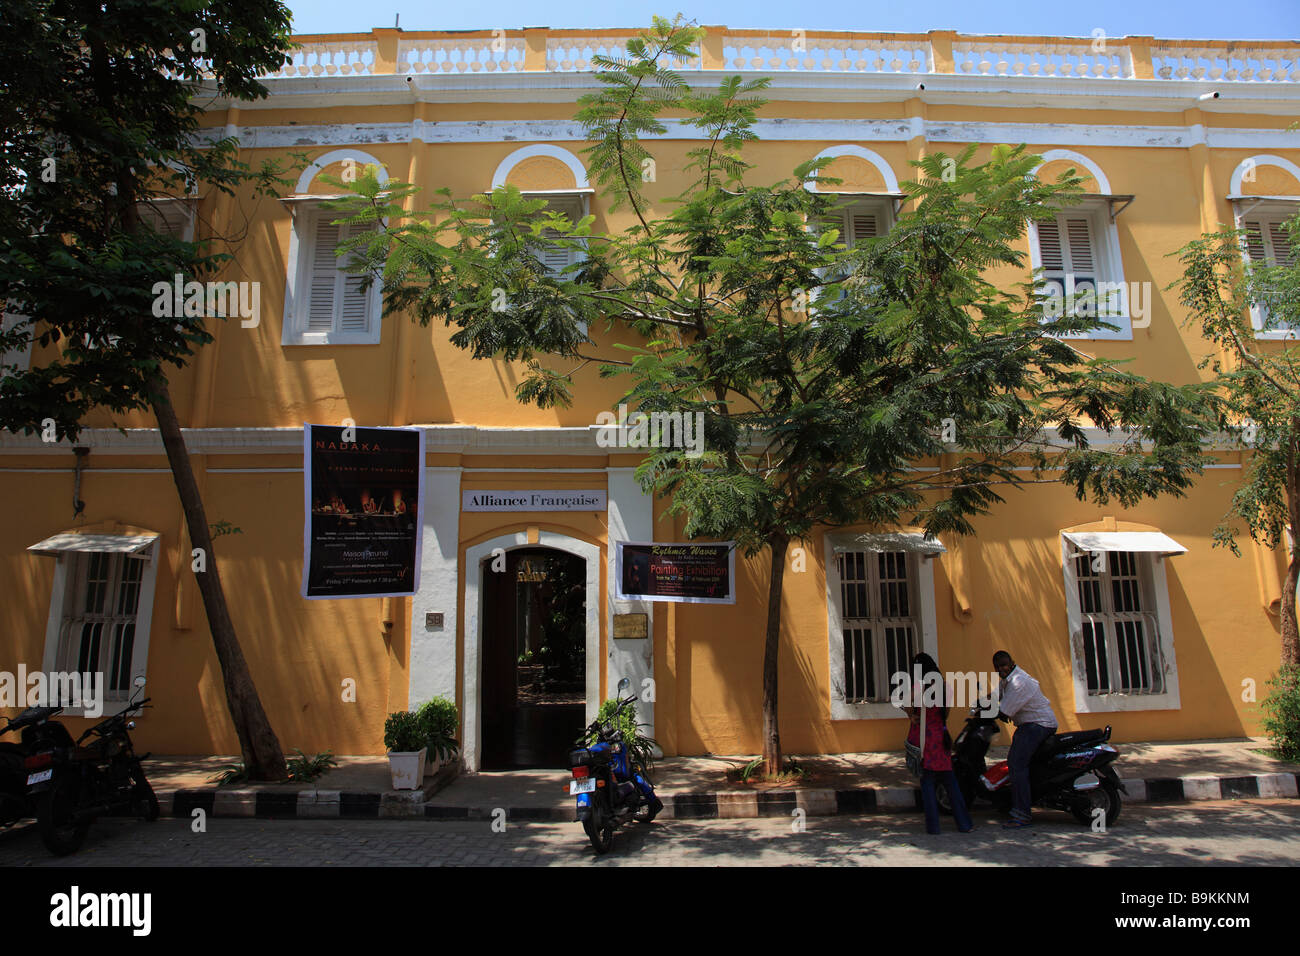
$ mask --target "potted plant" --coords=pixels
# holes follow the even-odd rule
[[[437,696],[426,702],[415,712],[423,741],[427,750],[428,762],[426,772],[431,775],[458,755],[459,747],[457,736],[459,724],[459,717],[455,702],[444,696]]]
[[[393,790],[416,789],[422,786],[427,749],[424,745],[424,737],[419,720],[413,711],[391,713],[385,721],[385,743],[387,747]]]

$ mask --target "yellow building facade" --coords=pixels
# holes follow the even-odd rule
[[[666,754],[753,753],[759,749],[766,560],[737,557],[734,606],[619,601],[613,569],[617,541],[683,541],[681,526],[635,484],[636,453],[597,443],[597,415],[618,405],[623,383],[580,373],[572,409],[540,410],[515,401],[519,367],[469,358],[437,323],[425,329],[354,290],[320,251],[338,238],[317,200],[336,191],[322,180],[373,163],[385,177],[465,198],[507,183],[594,216],[598,231],[626,226],[588,182],[574,101],[596,86],[590,57],[620,51],[631,32],[529,29],[446,34],[376,30],[368,34],[306,37],[259,103],[213,104],[211,133],[237,136],[247,162],[304,151],[311,161],[283,202],[207,192],[167,207],[175,228],[230,238],[235,259],[220,279],[258,284],[259,315],[212,324],[215,341],[171,381],[210,519],[241,529],[216,540],[220,571],[241,643],[268,714],[285,749],[382,754],[384,715],[444,694],[459,704],[467,765],[492,766],[484,689],[496,678],[489,563],[496,550],[581,559],[581,713],[588,718],[624,675],[653,692],[641,708]],[[1223,222],[1257,229],[1251,254],[1279,262],[1291,254],[1277,225],[1300,207],[1300,67],[1297,43],[842,33],[769,33],[710,27],[684,78],[704,86],[733,71],[773,78],[748,154],[754,182],[773,181],[820,155],[856,200],[847,232],[884,231],[903,206],[911,162],[928,153],[1025,143],[1045,160],[1041,175],[1077,168],[1090,198],[1056,223],[1025,230],[1027,260],[1048,275],[1123,288],[1121,330],[1077,344],[1168,382],[1192,382],[1210,345],[1189,327],[1171,284],[1180,274],[1174,250]],[[815,534],[787,571],[780,669],[782,743],[792,754],[896,749],[906,727],[880,693],[900,648],[931,651],[945,671],[989,671],[992,652],[1005,647],[1042,684],[1065,730],[1112,723],[1117,741],[1220,738],[1260,732],[1250,686],[1262,687],[1277,666],[1281,555],[1245,542],[1240,559],[1210,543],[1241,474],[1240,453],[1225,449],[1186,498],[1151,501],[1129,511],[1079,502],[1065,486],[1029,486],[940,551],[865,528]],[[144,673],[155,708],[139,719],[139,745],[158,753],[232,753],[238,749],[198,594],[183,516],[152,419],[92,420],[75,449],[31,436],[0,435],[0,495],[12,505],[0,529],[2,669],[64,670],[89,661],[123,678]],[[303,555],[303,423],[416,426],[427,436],[419,592],[412,598],[305,601],[300,595]],[[603,490],[607,507],[585,512],[465,510],[466,491]],[[681,191],[690,133],[672,126],[650,145],[658,168],[651,199]],[[614,637],[615,616],[646,614],[645,637]],[[905,597],[882,609],[870,596],[890,590]]]

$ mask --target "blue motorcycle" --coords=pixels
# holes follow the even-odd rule
[[[632,752],[617,725],[617,718],[637,700],[635,695],[620,700],[609,722],[594,721],[574,744],[578,748],[571,752],[572,779],[569,792],[577,798],[577,816],[597,853],[604,854],[612,847],[614,829],[631,819],[647,823],[653,820],[663,808],[663,802],[656,796],[641,755]],[[620,696],[631,683],[624,677],[618,684],[617,692]]]

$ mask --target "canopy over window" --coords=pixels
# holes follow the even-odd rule
[[[1088,531],[1064,532],[1064,537],[1072,543],[1082,552],[1119,551],[1153,553],[1168,556],[1186,553],[1187,549],[1168,536],[1160,532],[1117,531],[1113,532]]]
[[[63,532],[47,538],[27,548],[29,552],[54,556],[68,552],[101,552],[140,555],[148,551],[154,541],[159,537],[155,534],[130,535],[126,534]]]
[[[833,548],[836,553],[855,551],[900,551],[919,554],[924,557],[934,557],[939,554],[946,553],[946,549],[937,538],[927,538],[923,534],[914,532],[891,532],[893,533],[866,534],[837,536]]]

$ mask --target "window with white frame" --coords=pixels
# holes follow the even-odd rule
[[[841,592],[844,696],[848,703],[888,701],[892,674],[909,671],[911,659],[919,650],[920,627],[917,612],[915,559],[903,552],[849,551],[835,556]]]
[[[838,241],[851,250],[863,241],[887,234],[893,223],[892,201],[878,198],[865,199],[842,196],[843,201],[828,215],[822,218],[815,231],[821,233],[831,229],[838,230]],[[848,292],[842,287],[837,295],[828,301],[840,301]],[[822,272],[823,281],[844,278],[840,276],[832,277],[829,272]]]
[[[158,562],[158,536],[150,533],[139,534],[66,532],[55,535],[27,549],[30,553],[52,556],[56,561],[42,665],[47,673],[101,674],[104,700],[111,702],[128,698],[135,678],[145,676]]]
[[[1086,535],[1067,535],[1064,556],[1076,710],[1080,712],[1144,709],[1176,709],[1179,705],[1171,619],[1164,561],[1167,554],[1181,553],[1180,547],[1162,534],[1141,532],[1117,534],[1112,542],[1079,547]]]
[[[376,281],[368,289],[362,290],[364,275],[347,272],[350,257],[337,255],[338,245],[369,228],[361,225],[336,223],[341,216],[338,211],[324,208],[317,202],[302,201],[294,204],[294,256],[286,298],[286,311],[283,344],[376,344],[380,341],[382,301],[381,283]]]
[[[826,536],[828,627],[832,719],[897,718],[901,715],[890,699],[895,674],[908,672],[913,655],[921,651],[936,653],[936,621],[934,597],[933,558],[945,549],[937,541],[906,533],[874,534],[833,533]]]
[[[1259,264],[1271,267],[1293,265],[1297,258],[1284,224],[1300,210],[1300,203],[1275,202],[1253,205],[1242,217],[1241,223],[1245,230],[1245,256],[1248,264]],[[1297,330],[1291,326],[1271,320],[1266,301],[1251,306],[1252,324],[1258,331],[1270,336],[1294,338]]]
[[[129,696],[131,690],[133,653],[147,561],[134,555],[93,551],[73,554],[67,558],[71,585],[66,592],[57,656],[57,670],[78,673],[102,673],[106,700],[121,700]]]
[[[1109,199],[1101,197],[1087,200],[1030,223],[1029,230],[1032,266],[1039,276],[1045,317],[1052,318],[1068,315],[1099,318],[1115,328],[1098,328],[1082,336],[1090,338],[1132,338],[1128,296],[1120,260],[1117,230],[1111,218]]]

